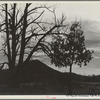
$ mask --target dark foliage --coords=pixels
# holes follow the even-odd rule
[[[93,51],[88,50],[86,47],[84,41],[85,43],[85,39],[84,34],[82,30],[81,25],[77,22],[75,22],[70,28],[70,30],[68,34],[64,37],[62,36],[54,37],[54,41],[52,42],[52,46],[51,46],[53,54],[52,52],[51,56],[52,54],[52,58],[51,62],[55,64],[56,66],[61,67],[63,66],[64,67],[70,66],[74,64],[76,64],[80,66],[81,67],[83,63],[85,67],[93,57],[92,56]]]
[[[51,60],[51,62],[55,64],[56,66],[61,67],[65,67],[69,66],[70,68],[69,80],[68,78],[69,82],[69,94],[72,94],[71,87],[72,89],[72,74],[71,76],[72,70],[72,66],[75,64],[80,66],[81,67],[83,63],[85,67],[86,65],[88,65],[86,64],[90,62],[93,57],[92,56],[93,51],[88,50],[85,45],[84,40],[85,42],[85,38],[83,32],[83,31],[79,22],[76,22],[72,24],[67,35],[64,36],[66,37],[62,36],[54,37],[54,41],[52,42],[52,46],[51,46],[53,54],[52,52],[51,57],[52,55]]]

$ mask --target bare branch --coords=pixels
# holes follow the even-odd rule
[[[12,15],[9,13],[11,12],[9,12],[4,9],[1,10],[5,12],[10,16],[8,17],[12,18]]]
[[[28,26],[33,23],[43,15],[44,11],[42,11],[39,16],[34,19],[34,20],[29,23],[28,23],[27,27]]]
[[[51,32],[56,28],[61,26],[55,26],[57,25],[54,26],[46,33],[41,37],[33,49],[30,53],[26,60],[25,61],[25,62],[29,61],[34,52],[37,48],[42,40],[43,39],[49,34],[51,33],[49,32]]]
[[[8,55],[8,60],[10,64],[11,61],[11,53],[10,49],[9,36],[8,23],[8,14],[7,16],[8,9],[7,4],[5,4],[5,8],[6,10],[5,14],[6,16],[5,20],[6,24],[6,33],[7,43]]]
[[[47,56],[51,58],[51,55],[52,53],[49,47],[46,45],[42,43],[40,43],[40,44],[42,48],[43,52],[47,54]]]
[[[40,7],[36,7],[28,11],[28,14],[32,13],[31,12],[36,10],[40,8],[46,8],[41,6]]]

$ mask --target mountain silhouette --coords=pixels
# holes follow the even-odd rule
[[[48,83],[52,84],[50,83],[62,84],[66,83],[67,80],[68,82],[69,73],[63,73],[53,69],[49,67],[49,66],[38,60],[33,60],[29,61],[26,65],[25,64],[21,70],[21,74],[20,72],[18,79],[19,78],[20,83],[27,83],[40,82],[44,82]],[[9,69],[5,69],[7,70],[1,70],[0,73],[0,82],[1,86],[3,84],[7,84],[9,81]],[[73,80],[77,81],[81,81],[83,80],[85,76],[80,75],[73,73],[72,72]]]
[[[19,74],[19,79],[20,83],[26,83],[41,82],[45,82],[50,84],[54,83],[56,84],[60,84],[62,85],[69,81],[68,78],[69,80],[69,73],[65,72],[67,73],[63,73],[53,69],[49,67],[49,66],[38,60],[32,60],[29,62],[24,66],[23,67],[23,68],[20,75]],[[86,76],[80,75],[73,73],[72,72],[73,81],[76,82],[100,82],[100,75],[96,76]],[[4,85],[8,84],[9,80],[9,69],[5,69],[7,70],[1,70],[0,73],[0,85]]]
[[[45,64],[38,60],[33,60],[31,61],[24,66],[23,68],[21,78],[22,76],[21,81],[24,82],[30,82],[34,81],[32,82],[36,81],[49,82],[50,83],[55,82],[59,82],[59,83],[64,81],[66,79],[63,79],[67,77],[64,77],[64,73],[62,73],[58,71],[51,68]]]

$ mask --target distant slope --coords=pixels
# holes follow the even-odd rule
[[[24,67],[22,76],[25,77],[21,79],[24,81],[28,81],[26,82],[31,81],[43,81],[49,82],[53,81],[51,82],[56,81],[61,81],[62,79],[63,73],[57,71],[49,67],[45,64],[41,62],[38,60],[33,60],[31,61],[26,65]]]
[[[51,84],[52,83],[59,84],[63,84],[65,82],[69,81],[69,73],[63,73],[55,70],[51,68],[45,64],[38,60],[33,60],[31,61],[23,67],[23,69],[20,75],[19,76],[20,82],[22,83],[26,82],[25,83],[29,82],[27,83],[32,82],[46,82]],[[72,74],[72,80],[76,82],[100,82],[100,75],[96,76],[84,76],[73,73]],[[3,85],[8,84],[9,80],[9,70],[3,70],[1,71],[0,72],[0,85]]]
[[[30,61],[27,65],[25,65],[23,70],[23,74],[22,76],[21,74],[22,78],[21,80],[25,82],[38,81],[43,81],[51,83],[50,82],[52,83],[53,81],[55,83],[56,82],[61,83],[69,81],[69,73],[63,73],[58,71],[51,68],[45,64],[38,60],[34,60]],[[79,74],[72,73],[73,81],[82,81],[80,82],[84,81],[84,79],[88,76],[77,75]]]

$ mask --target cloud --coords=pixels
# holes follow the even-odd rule
[[[100,41],[100,22],[95,21],[91,21],[85,20],[83,21],[82,22],[82,27],[87,41],[88,40],[95,40],[93,41],[98,40]]]

